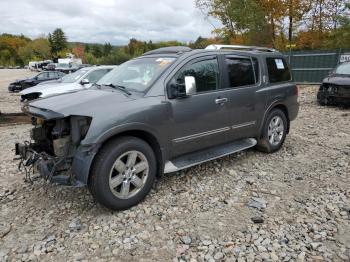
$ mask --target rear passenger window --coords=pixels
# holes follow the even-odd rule
[[[267,58],[266,60],[268,71],[269,79],[270,83],[273,83],[286,82],[291,80],[291,76],[290,71],[288,65],[285,60],[286,59],[280,58]]]
[[[230,87],[241,87],[245,86],[254,85],[256,82],[256,77],[254,71],[252,62],[250,58],[230,57],[226,57],[226,62],[228,70],[228,74]]]

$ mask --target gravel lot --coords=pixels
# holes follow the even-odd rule
[[[19,94],[17,93],[9,93],[8,91],[8,87],[9,83],[14,81],[17,79],[24,79],[28,77],[28,78],[33,76],[38,73],[37,72],[33,72],[29,70],[23,69],[0,69],[0,112],[5,113],[16,113],[21,111],[20,108],[20,101]]]
[[[15,142],[28,138],[29,125],[0,126],[0,213],[0,261],[84,261],[282,261],[350,261],[350,110],[336,107],[319,107],[315,100],[316,87],[304,87],[301,96],[301,110],[298,119],[292,123],[291,131],[282,150],[277,153],[269,155],[250,150],[201,165],[182,172],[165,176],[142,204],[123,212],[112,212],[95,203],[86,188],[78,189],[54,186],[38,181],[31,185],[23,182],[23,176],[17,169],[12,150]],[[13,110],[18,111],[16,99],[6,102],[16,96],[5,93],[10,77],[3,78],[7,73],[0,71],[1,85],[1,110],[7,112]]]

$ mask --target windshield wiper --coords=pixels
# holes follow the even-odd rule
[[[102,86],[108,86],[122,91],[128,95],[132,95],[131,94],[126,88],[126,87],[120,85],[116,85],[111,83],[107,84],[102,84]]]

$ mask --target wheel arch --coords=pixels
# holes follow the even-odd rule
[[[157,176],[158,178],[162,176],[164,171],[164,156],[162,148],[160,143],[157,138],[155,134],[148,130],[142,129],[130,129],[126,130],[121,130],[118,132],[113,132],[99,141],[99,145],[95,155],[92,161],[91,167],[93,166],[96,158],[96,156],[101,149],[102,148],[112,140],[122,137],[129,136],[138,138],[144,141],[150,145],[153,150],[154,151],[157,163]],[[89,181],[91,176],[91,172],[92,168],[90,168],[88,178],[88,183]]]
[[[271,111],[275,109],[280,109],[285,115],[287,119],[287,134],[289,133],[290,127],[290,121],[288,108],[284,103],[280,102],[276,102],[271,105],[270,106],[266,111],[264,115],[264,117],[262,123],[260,127],[259,133],[260,139],[262,135],[262,131],[265,124],[267,118]]]

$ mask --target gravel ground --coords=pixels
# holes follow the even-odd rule
[[[333,107],[319,107],[315,101],[315,87],[302,88],[300,116],[292,123],[291,131],[282,150],[274,154],[269,155],[250,150],[214,161],[174,174],[165,176],[142,204],[122,212],[112,212],[95,203],[85,187],[78,189],[48,185],[38,180],[32,185],[24,182],[22,174],[17,171],[12,150],[14,143],[27,138],[30,125],[0,126],[0,142],[2,146],[0,153],[0,261],[117,261],[309,261],[350,261],[350,110]]]
[[[5,113],[17,113],[21,111],[20,108],[20,98],[18,93],[9,93],[8,88],[9,83],[12,82],[17,79],[25,79],[25,78],[34,76],[38,72],[33,72],[29,70],[25,69],[0,69],[0,112]]]

